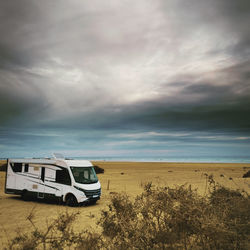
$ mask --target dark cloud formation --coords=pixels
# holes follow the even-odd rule
[[[173,137],[160,137],[166,144],[160,143],[158,134],[179,132],[178,142],[184,144],[183,153],[192,144],[204,141],[211,152],[210,141],[214,147],[224,141],[224,148],[228,140],[222,139],[230,136],[232,145],[243,143],[245,150],[249,149],[250,123],[250,33],[249,29],[250,17],[250,2],[245,0],[197,1],[199,0],[155,1],[139,0],[135,2],[130,0],[119,2],[112,0],[103,2],[74,0],[70,1],[0,1],[0,102],[1,136],[0,147],[3,155],[11,151],[20,151],[20,145],[33,143],[41,153],[51,148],[76,150],[87,146],[97,153],[101,150],[98,145],[103,144],[113,152],[115,147],[121,150],[136,149],[141,153],[154,148],[151,143],[147,150],[136,135],[153,133],[151,137],[142,137],[147,141],[158,143],[158,152],[175,148]],[[109,135],[127,134],[134,130],[134,138],[127,137],[115,139]],[[210,138],[215,134],[219,136],[217,143]],[[200,137],[195,133],[205,133],[206,139]],[[187,132],[192,134],[183,137]],[[237,141],[233,138],[244,138]],[[118,151],[124,154],[128,151]]]

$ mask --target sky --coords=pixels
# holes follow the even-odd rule
[[[60,152],[68,156],[101,157],[150,157],[154,158],[183,157],[207,157],[211,159],[223,157],[233,157],[241,159],[250,155],[250,2],[246,0],[136,0],[104,0],[55,0],[14,0],[10,1],[0,0],[0,157],[29,157],[50,156],[52,152]]]

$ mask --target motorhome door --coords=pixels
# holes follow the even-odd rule
[[[38,192],[37,196],[38,198],[42,198],[42,199],[44,198],[45,186],[45,167],[41,166],[43,167],[40,167],[40,171],[39,182]]]

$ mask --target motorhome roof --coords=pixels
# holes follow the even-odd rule
[[[57,160],[55,159],[42,159],[24,158],[23,159],[19,158],[20,159],[9,159],[10,162],[19,163],[26,163],[41,164],[56,164]]]
[[[68,166],[75,166],[75,167],[79,166],[86,167],[88,166],[92,166],[92,163],[90,161],[84,160],[65,160],[65,162],[66,162]]]
[[[25,158],[21,159],[9,159],[10,162],[17,163],[22,163],[39,164],[56,164],[60,162],[60,163],[64,162],[69,166],[81,166],[83,167],[92,166],[91,162],[86,160],[71,160],[53,159],[37,159],[29,158],[31,159]]]

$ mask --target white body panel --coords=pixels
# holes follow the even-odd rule
[[[52,197],[56,197],[60,198],[64,201],[66,201],[67,195],[73,195],[76,199],[78,203],[80,203],[92,200],[99,200],[101,193],[101,185],[97,178],[95,183],[83,184],[76,182],[72,172],[71,167],[75,167],[89,169],[94,166],[90,161],[80,160],[49,159],[48,159],[9,159],[7,165],[5,192],[9,194],[23,194],[25,191],[39,198],[44,198],[45,196]]]

